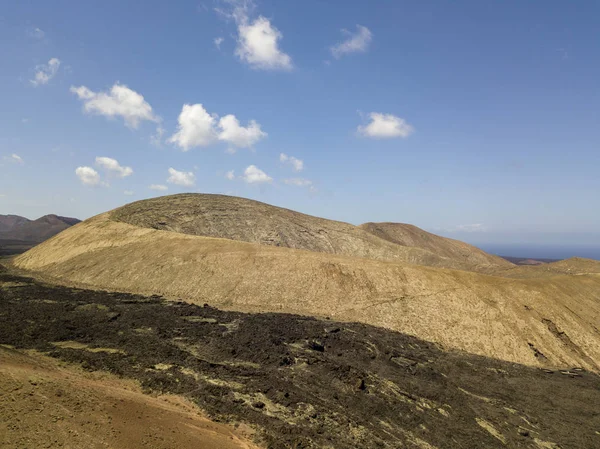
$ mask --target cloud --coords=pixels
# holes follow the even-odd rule
[[[230,114],[223,117],[219,120],[219,127],[221,131],[218,136],[219,140],[226,142],[239,148],[247,148],[251,147],[256,143],[267,136],[267,133],[262,131],[260,125],[255,120],[251,120],[247,127],[241,127],[238,120],[234,115]]]
[[[148,187],[148,188],[152,190],[160,191],[164,191],[168,190],[168,187],[164,185],[157,184],[153,184]]]
[[[301,160],[292,156],[289,156],[284,153],[280,153],[280,162],[291,165],[293,170],[298,172],[303,170],[304,166],[304,164],[303,160]]]
[[[12,154],[11,154],[10,158],[15,162],[22,164],[24,163],[23,159],[18,155],[14,153]]]
[[[330,48],[331,53],[335,58],[339,58],[345,54],[360,52],[365,52],[368,48],[369,45],[372,40],[372,33],[368,28],[357,24],[357,29],[356,33],[352,33],[346,30],[342,30],[344,34],[348,35],[348,37],[345,41],[338,43]]]
[[[229,180],[234,180],[235,178],[234,170],[231,170],[227,172],[226,171],[225,178]]]
[[[189,187],[195,185],[195,176],[192,172],[188,172],[178,171],[173,168],[169,168],[168,172],[169,172],[170,176],[167,180],[167,183],[183,186]]]
[[[168,141],[174,143],[186,151],[194,147],[204,147],[209,145],[217,139],[217,134],[215,129],[216,119],[215,115],[210,115],[204,108],[202,104],[193,104],[195,105],[184,104],[178,119],[178,130]]]
[[[9,156],[4,156],[3,159],[4,161],[9,162],[21,164],[24,164],[24,160],[18,155],[14,153]]]
[[[289,179],[284,179],[284,183],[288,185],[298,186],[299,187],[307,187],[312,186],[312,181],[309,180],[304,178],[287,178]]]
[[[220,37],[216,37],[218,38],[215,38],[213,42],[214,42],[215,46],[220,50],[220,47],[222,43],[224,40],[224,38]]]
[[[75,171],[76,175],[84,185],[91,186],[97,186],[102,184],[100,176],[97,171],[90,167],[86,166],[80,166]]]
[[[487,231],[486,227],[482,224],[481,223],[478,223],[474,224],[467,224],[457,225],[455,229],[454,230],[458,232],[466,232],[470,233],[477,232],[483,232]]]
[[[368,137],[381,139],[388,138],[394,138],[398,137],[405,138],[414,132],[414,128],[403,119],[391,114],[376,113],[372,111],[369,115],[371,121],[365,126],[359,126],[357,129],[358,133]]]
[[[217,114],[211,114],[200,104],[185,104],[178,118],[178,125],[177,132],[169,138],[168,142],[175,144],[185,151],[195,147],[206,147],[218,141],[222,141],[239,148],[248,148],[267,136],[266,132],[262,131],[261,125],[254,120],[250,120],[247,127],[241,126],[235,115],[229,114],[219,119]]]
[[[229,10],[216,8],[216,11],[227,19],[233,19],[237,26],[238,35],[235,55],[243,62],[248,64],[252,69],[267,70],[291,70],[293,66],[291,57],[279,48],[279,42],[283,37],[282,33],[271,24],[270,20],[262,16],[251,21],[249,13],[257,7],[252,0],[222,0],[223,3],[229,6]]]
[[[250,24],[246,16],[238,25],[238,43],[235,53],[240,60],[250,65],[250,68],[264,70],[290,70],[294,67],[290,56],[279,49],[279,40],[283,38],[282,33],[270,23],[270,21],[264,17],[260,16]]]
[[[140,121],[149,121],[157,123],[161,121],[160,117],[154,114],[152,108],[142,95],[124,85],[115,83],[108,92],[94,92],[84,86],[77,87],[73,86],[69,90],[77,96],[84,104],[84,111],[88,113],[106,116],[110,118],[119,117],[123,118],[126,125],[132,128],[138,128]]]
[[[245,169],[244,174],[242,178],[245,182],[249,184],[268,183],[272,182],[272,178],[263,171],[254,165],[250,165]]]
[[[160,147],[162,144],[162,139],[166,131],[161,125],[157,125],[156,132],[151,136],[150,140],[151,144],[156,145],[154,146]]]
[[[39,28],[35,27],[37,28],[30,29],[28,33],[29,35],[30,36],[37,39],[43,39],[45,36],[45,32]]]
[[[122,193],[127,196],[131,196],[134,195],[134,192],[130,190],[126,190]]]
[[[97,166],[103,168],[110,176],[114,176],[120,178],[124,178],[133,174],[133,170],[129,167],[124,167],[119,164],[117,160],[111,158],[105,157],[96,157],[95,162]]]
[[[55,77],[62,62],[57,58],[51,58],[47,64],[43,64],[36,66],[36,71],[34,79],[30,80],[31,84],[36,87],[47,84],[51,79]]]

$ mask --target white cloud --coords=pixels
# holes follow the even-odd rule
[[[169,183],[189,187],[194,185],[195,181],[195,176],[193,172],[188,172],[178,171],[170,167],[168,171],[170,175],[166,182]]]
[[[0,198],[6,197],[6,195],[1,193],[0,194]]]
[[[293,67],[291,57],[287,54],[280,50],[278,41],[283,37],[282,33],[270,23],[270,21],[264,17],[260,16],[251,23],[249,23],[248,18],[244,17],[238,24],[238,43],[235,53],[241,61],[248,63],[253,69],[270,70],[291,70]]]
[[[223,117],[219,120],[219,127],[221,131],[218,136],[218,139],[233,145],[239,148],[249,148],[262,139],[267,137],[267,133],[261,130],[261,126],[254,120],[250,121],[247,127],[240,126],[238,119],[234,115],[230,114]]]
[[[168,141],[174,143],[186,151],[194,147],[204,147],[209,145],[217,139],[217,134],[215,129],[216,119],[215,115],[210,115],[204,108],[202,104],[195,104],[193,105],[185,104],[178,118],[178,130]]]
[[[268,183],[272,182],[272,178],[263,171],[254,165],[250,165],[245,169],[243,177],[242,177],[244,181],[250,184],[257,183]]]
[[[218,38],[215,38],[213,42],[214,42],[215,46],[220,50],[220,47],[222,43],[224,40],[224,38],[220,37],[216,37]]]
[[[226,171],[225,178],[229,180],[233,180],[235,179],[235,175],[234,170],[231,170],[227,172]]]
[[[466,232],[470,233],[477,232],[484,232],[487,230],[484,224],[478,223],[474,224],[466,224],[458,225],[456,226],[455,231],[462,232]]]
[[[24,160],[18,155],[14,153],[9,156],[4,156],[3,159],[4,161],[9,162],[21,164],[24,164]]]
[[[157,184],[153,184],[148,187],[148,188],[152,190],[160,191],[164,191],[168,190],[168,187],[164,185]]]
[[[80,100],[84,102],[84,111],[89,113],[101,115],[111,118],[118,117],[122,117],[127,125],[132,128],[138,128],[140,121],[149,121],[157,123],[161,121],[159,117],[154,114],[152,108],[142,95],[126,86],[115,83],[108,92],[94,92],[84,86],[77,87],[71,86],[70,91],[76,94]]]
[[[151,136],[150,140],[151,144],[156,145],[154,146],[160,147],[162,144],[162,140],[164,135],[166,131],[161,125],[157,125],[156,132]]]
[[[378,138],[394,138],[398,137],[405,138],[412,134],[415,129],[403,119],[391,114],[376,113],[372,111],[369,115],[371,121],[365,126],[359,126],[357,130],[361,134],[367,137]]]
[[[123,195],[130,196],[134,195],[134,192],[130,190],[125,190],[123,193],[125,194]]]
[[[267,136],[266,132],[262,131],[261,125],[254,120],[250,120],[247,127],[241,126],[235,115],[230,114],[218,119],[218,114],[211,114],[200,104],[185,104],[178,118],[178,128],[176,133],[167,141],[175,144],[185,151],[195,147],[206,147],[217,141],[222,141],[239,148],[248,148]]]
[[[349,36],[346,40],[335,45],[330,48],[332,54],[335,58],[339,58],[345,54],[360,52],[365,52],[368,48],[369,45],[372,40],[372,33],[368,28],[357,24],[357,30],[354,34],[346,30],[341,30]]]
[[[37,28],[31,29],[30,28],[29,35],[32,37],[38,39],[43,39],[45,36],[45,32],[39,28],[35,27]]]
[[[51,58],[47,64],[43,64],[36,66],[36,71],[34,79],[30,80],[31,84],[36,87],[42,85],[46,85],[57,73],[60,66],[61,62],[58,58]]]
[[[252,0],[222,0],[230,8],[214,8],[217,12],[227,19],[232,19],[236,22],[238,34],[235,53],[238,58],[255,69],[270,70],[291,70],[293,66],[291,57],[280,49],[279,44],[284,35],[265,17],[261,16],[251,21],[249,13],[257,7]]]
[[[284,183],[288,185],[298,186],[299,187],[307,187],[312,186],[312,181],[309,180],[304,178],[287,178],[289,179],[284,179]]]
[[[120,178],[124,178],[133,174],[133,170],[129,167],[125,167],[121,166],[117,160],[111,158],[105,157],[96,157],[95,162],[97,166],[102,168],[110,175]]]
[[[102,184],[100,176],[97,171],[90,167],[86,166],[80,166],[75,171],[76,175],[84,185],[91,186],[97,186]]]
[[[284,153],[280,153],[280,162],[281,162],[285,164],[289,164],[292,166],[293,170],[298,172],[303,170],[304,166],[304,164],[303,160],[301,160],[292,156],[289,156]]]

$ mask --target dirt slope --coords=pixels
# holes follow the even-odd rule
[[[489,276],[470,272],[426,267],[401,263],[328,254],[196,236],[141,227],[111,220],[111,213],[105,213],[65,231],[15,259],[15,267],[40,273],[59,282],[127,292],[162,295],[201,304],[205,303],[234,310],[288,312],[309,315],[326,315],[339,320],[358,321],[405,332],[453,348],[510,361],[540,366],[580,366],[598,371],[600,360],[600,274],[549,276],[542,278],[513,279]]]
[[[300,249],[318,252],[376,259],[403,261],[422,265],[471,270],[483,266],[504,267],[512,265],[504,260],[491,256],[487,259],[464,257],[469,248],[465,248],[461,254],[449,251],[445,253],[416,245],[398,245],[351,224],[315,217],[248,199],[221,195],[199,194],[179,194],[135,202],[115,210],[110,218],[140,227],[164,230],[191,235],[229,239],[271,246]]]
[[[132,382],[121,380],[108,374],[88,373],[36,353],[16,351],[5,347],[0,347],[0,447],[7,448],[108,448],[122,449],[139,448],[168,449],[175,448],[222,449],[250,449],[258,448],[226,426],[212,422],[201,415],[199,410],[189,402],[174,396],[151,397],[143,394],[138,386]]]
[[[390,242],[403,246],[420,248],[450,259],[460,261],[470,265],[479,266],[486,266],[511,267],[513,264],[506,260],[497,256],[491,255],[483,251],[478,248],[458,240],[441,237],[423,230],[413,225],[400,223],[387,223],[366,223],[359,226],[362,229]]]
[[[27,349],[33,348],[88,370],[113,372],[121,377],[139,380],[145,391],[179,394],[196,403],[215,420],[247,424],[256,431],[255,438],[270,449],[472,449],[491,448],[584,449],[599,447],[600,441],[600,376],[580,370],[543,370],[453,351],[442,351],[437,345],[399,333],[358,323],[342,323],[287,314],[248,314],[150,297],[111,292],[67,288],[40,283],[26,277],[0,273],[0,343]],[[111,389],[106,397],[88,399],[89,381],[74,383],[59,397],[52,382],[35,377],[18,391],[9,383],[7,390],[18,401],[2,400],[0,406],[24,412],[17,423],[13,415],[9,425],[18,425],[20,430],[52,427],[82,431],[106,422],[103,405],[109,406],[106,431],[127,426],[132,434],[162,446],[152,435],[165,437],[164,446],[170,442],[167,426],[181,422],[178,417],[161,422],[164,407],[138,397],[145,409],[144,413],[115,400]],[[72,411],[78,401],[82,411],[74,420],[64,411]],[[169,447],[186,448],[203,446],[179,443]],[[0,357],[0,392],[3,384],[3,361]],[[176,437],[189,436],[179,425]],[[101,394],[107,390],[104,378],[100,390]],[[55,416],[66,419],[52,423]]]

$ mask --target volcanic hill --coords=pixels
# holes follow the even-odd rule
[[[217,195],[183,194],[136,202],[92,218],[65,231],[15,259],[15,267],[35,273],[59,283],[124,292],[162,295],[169,298],[231,310],[255,312],[285,312],[367,323],[411,334],[444,347],[535,366],[580,367],[600,371],[600,287],[599,262],[574,260],[538,267],[519,267],[460,242],[439,237],[406,225],[368,224],[361,227],[310,216],[245,199]]]
[[[39,243],[80,222],[78,219],[50,214],[39,218],[36,220],[30,220],[24,217],[13,215],[0,215],[0,255],[5,255],[23,252]]]

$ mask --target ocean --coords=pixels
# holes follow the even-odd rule
[[[489,253],[502,256],[530,258],[557,259],[566,259],[572,257],[580,257],[600,260],[600,246],[580,246],[566,245],[562,246],[556,245],[530,245],[508,244],[479,244],[478,247]]]

